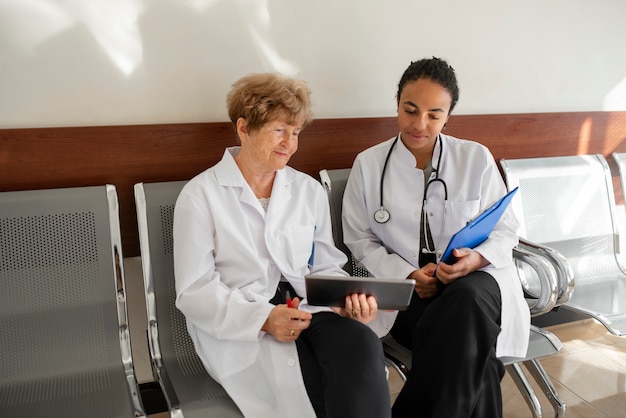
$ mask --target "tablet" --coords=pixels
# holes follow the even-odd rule
[[[318,306],[345,307],[345,296],[355,293],[362,293],[376,297],[378,309],[389,310],[406,310],[409,304],[414,291],[415,281],[411,279],[384,279],[369,277],[354,277],[319,275],[307,275],[305,280],[308,304]]]
[[[456,248],[474,248],[479,245],[487,239],[511,201],[512,198],[519,188],[517,187],[511,191],[484,210],[466,224],[465,226],[452,236],[448,245],[442,255],[441,260],[447,264],[454,264],[456,259],[451,252]]]

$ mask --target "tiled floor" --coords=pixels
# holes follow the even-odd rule
[[[564,347],[557,355],[543,359],[541,363],[548,374],[562,399],[567,405],[566,417],[626,417],[626,338],[613,336],[607,332],[603,326],[592,319],[553,326],[548,328],[563,342]],[[503,383],[504,410],[506,418],[532,417],[519,392],[509,377],[505,376]],[[545,416],[553,416],[553,410],[543,393],[538,393]]]
[[[611,336],[603,326],[592,320],[584,320],[571,323],[548,327],[563,343],[563,349],[557,355],[541,360],[542,365],[550,377],[561,398],[567,405],[566,416],[585,418],[614,417],[626,417],[626,338]],[[520,418],[533,417],[531,412],[511,378],[506,374],[502,384],[504,417],[509,418]],[[537,386],[533,384],[541,403],[544,417],[554,416],[554,409]],[[393,373],[390,379],[390,390],[393,398],[403,385],[397,374]]]

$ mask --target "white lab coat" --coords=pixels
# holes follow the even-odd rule
[[[233,160],[240,147],[233,147],[226,150],[222,159],[218,164],[195,177],[183,189],[176,203],[174,218],[174,256],[177,300],[176,305],[186,317],[188,330],[195,347],[209,374],[221,383],[246,416],[261,417],[292,417],[296,410],[299,417],[316,417],[307,395],[300,369],[295,343],[281,343],[260,329],[274,306],[267,302],[274,296],[281,275],[291,283],[298,295],[305,296],[304,275],[311,273],[346,275],[341,267],[348,260],[333,244],[328,200],[320,183],[309,176],[287,167],[277,171],[267,214],[263,209]],[[309,306],[304,298],[299,308],[312,313],[331,309]]]
[[[372,216],[380,207],[380,181],[385,159],[395,137],[361,152],[355,160],[345,191],[343,203],[343,226],[344,240],[356,259],[375,277],[405,278],[419,266],[420,224],[424,190],[424,172],[416,167],[415,158],[399,139],[391,154],[384,180],[383,206],[390,212],[390,220],[384,224],[377,223]],[[444,219],[443,205],[444,189],[439,182],[432,183],[428,191],[426,210],[436,250],[443,250],[453,234],[480,211],[505,194],[506,189],[493,157],[487,148],[475,142],[462,140],[442,134],[442,151],[440,167],[436,167],[441,149],[436,142],[432,159],[433,168],[439,170],[439,176],[447,185],[448,201]],[[498,283],[502,295],[501,330],[497,342],[496,353],[498,357],[508,356],[521,357],[526,356],[530,322],[530,314],[512,259],[512,249],[518,242],[517,231],[519,224],[510,208],[505,213],[487,240],[476,248],[491,264],[482,269],[492,275]],[[384,331],[390,329],[396,314],[379,314],[380,320],[384,322]],[[437,175],[433,169],[431,179]]]

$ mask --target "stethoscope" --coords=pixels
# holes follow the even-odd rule
[[[385,209],[383,204],[384,200],[384,180],[391,154],[401,135],[398,135],[392,144],[387,154],[381,175],[380,184],[380,208],[374,212],[373,218],[377,223],[382,224],[388,222],[391,216],[389,211]],[[435,178],[430,179],[426,184],[424,191],[424,198],[423,211],[427,198],[427,194],[430,187],[433,183],[439,183],[442,185],[444,192],[444,205],[443,218],[441,224],[441,229],[439,237],[442,235],[446,212],[448,197],[447,185],[443,179],[439,178],[439,171],[443,152],[441,135],[438,135],[437,142],[439,145],[439,151],[437,166],[432,169],[435,174]],[[425,239],[425,248],[421,249],[423,253],[437,253],[436,249],[431,249],[427,239]],[[426,214],[423,214],[423,227],[426,235],[427,220],[426,222]]]

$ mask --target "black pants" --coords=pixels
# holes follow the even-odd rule
[[[390,418],[391,409],[388,383],[386,377],[384,354],[381,341],[369,327],[355,320],[343,317],[331,312],[315,313],[309,327],[301,333],[296,343],[301,369],[308,396],[318,417],[335,418]],[[282,282],[272,303],[284,303],[285,290],[289,289],[290,295],[295,296],[295,292],[286,282]]]
[[[498,285],[491,275],[477,271],[442,288],[439,294],[433,298],[421,299],[415,294],[408,310],[400,312],[391,331],[394,338],[401,344],[412,350],[412,366],[406,381],[393,406],[393,417],[497,418],[502,416],[501,380],[504,374],[503,364],[495,355],[495,343],[500,330],[501,297]]]

